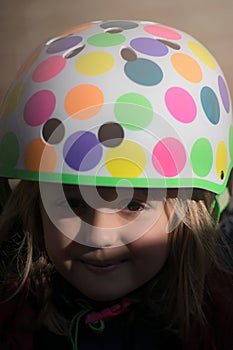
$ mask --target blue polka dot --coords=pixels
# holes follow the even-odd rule
[[[70,136],[66,141],[63,152],[65,161],[71,168],[80,171],[87,171],[93,168],[100,162],[102,155],[102,147],[99,141],[96,136],[92,133],[87,131],[78,131]]]
[[[138,84],[146,86],[151,86],[156,85],[160,83],[163,77],[163,73],[160,67],[155,63],[150,60],[141,58],[138,59],[134,61],[127,62],[124,69],[126,74],[128,78]]]
[[[201,101],[203,109],[207,117],[211,123],[215,125],[219,122],[220,116],[220,111],[219,102],[217,97],[215,93],[212,89],[208,87],[204,87],[201,91]]]

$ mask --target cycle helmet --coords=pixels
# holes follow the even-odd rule
[[[231,103],[227,84],[221,69],[213,56],[198,40],[180,30],[157,23],[133,20],[112,20],[91,22],[74,27],[39,46],[32,54],[20,70],[9,91],[1,108],[0,129],[0,173],[1,177],[73,184],[112,186],[127,186],[157,188],[192,187],[205,189],[220,194],[224,192],[232,168],[233,152],[233,131]]]

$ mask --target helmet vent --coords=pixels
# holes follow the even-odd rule
[[[115,34],[120,33],[124,30],[121,28],[108,28],[105,32],[109,33],[110,34]]]
[[[223,170],[221,170],[220,177],[221,181],[222,180],[225,178],[225,174]]]
[[[85,45],[83,45],[75,48],[71,48],[73,49],[66,51],[64,55],[62,56],[67,59],[77,56],[85,47]]]
[[[180,50],[181,47],[176,43],[161,39],[158,39],[156,40],[162,43],[168,47],[169,47],[175,50]]]

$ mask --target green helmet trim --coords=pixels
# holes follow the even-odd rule
[[[218,184],[208,181],[204,179],[190,178],[165,178],[161,179],[149,178],[120,178],[100,176],[93,176],[78,174],[66,174],[42,172],[41,173],[16,169],[6,170],[2,169],[0,174],[4,177],[8,177],[12,178],[23,179],[46,182],[50,182],[70,184],[89,185],[95,186],[120,187],[162,188],[199,188],[208,190],[217,194],[223,193],[226,188],[229,175],[231,171],[228,171],[227,176],[222,184]]]

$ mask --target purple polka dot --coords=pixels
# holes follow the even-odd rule
[[[147,55],[161,57],[161,56],[165,56],[168,52],[168,48],[162,43],[154,39],[150,38],[136,38],[132,40],[130,44],[131,44],[132,48],[139,52]]]
[[[54,111],[56,103],[56,99],[55,96],[52,91],[48,90],[41,90],[32,95],[25,105],[24,112],[24,119],[27,124],[31,126],[37,126],[42,124],[49,119],[52,114]]]
[[[229,113],[230,109],[230,101],[228,92],[226,84],[224,80],[221,76],[218,77],[218,81],[219,89],[220,93],[224,107],[227,113]]]
[[[185,90],[179,87],[173,87],[169,89],[168,89],[165,95],[165,102],[168,109],[172,116],[179,121],[183,123],[189,123],[193,121],[195,119],[197,111],[196,105],[194,100],[192,96]]]
[[[156,144],[153,150],[152,157],[152,162],[154,167],[157,171],[159,173],[163,176],[168,177],[173,177],[178,175],[183,169],[185,165],[186,161],[186,153],[184,147],[180,141],[172,137],[168,137],[163,139]]]
[[[87,171],[93,168],[100,162],[102,155],[102,147],[100,143],[94,134],[88,131],[78,131],[70,136],[66,141],[63,152],[64,157],[67,164],[73,169],[80,171]]]
[[[51,79],[60,73],[64,68],[66,64],[66,59],[61,56],[53,56],[48,58],[39,64],[36,68],[33,73],[32,78],[35,82],[42,82],[47,81]]]
[[[66,37],[57,39],[49,44],[47,49],[47,53],[52,54],[67,50],[73,47],[78,44],[82,41],[82,37],[78,36],[68,36]]]

